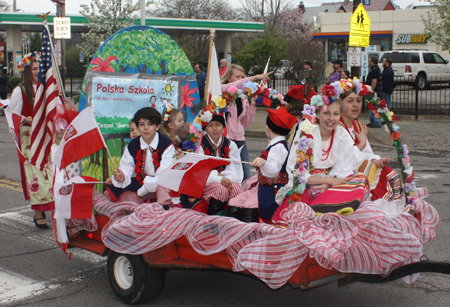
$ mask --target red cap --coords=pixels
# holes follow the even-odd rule
[[[286,96],[292,97],[293,98],[299,101],[303,101],[301,100],[305,99],[305,85],[292,85],[286,94]],[[306,98],[306,103],[309,103],[311,98],[315,95],[317,95],[317,93],[312,89],[310,89],[308,94]],[[289,102],[285,98],[284,100],[287,102]]]
[[[269,119],[277,126],[284,129],[292,129],[292,128],[297,122],[297,118],[288,112],[285,107],[281,107],[275,110],[273,110],[267,109]]]

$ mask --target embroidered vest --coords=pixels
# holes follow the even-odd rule
[[[25,93],[25,88],[22,84],[18,86],[21,88],[22,92],[22,99],[23,101],[22,106],[22,110],[21,115],[25,116],[25,117],[34,115],[33,114],[33,105],[29,102]]]
[[[168,136],[158,133],[159,135],[159,141],[157,147],[157,148],[153,153],[157,152],[157,160],[158,164],[154,164],[154,168],[156,173],[162,158],[162,156],[167,148],[174,143],[172,141]],[[135,166],[138,162],[136,158],[137,155],[140,150],[142,155],[142,151],[140,145],[140,137],[136,137],[135,139],[131,140],[131,141],[128,146],[128,150],[133,158],[134,160]],[[144,155],[143,158],[145,159]]]
[[[229,158],[229,151],[230,141],[227,137],[222,137],[222,142],[218,147],[210,141],[209,137],[206,135],[202,137],[201,145],[205,155],[214,156],[216,156],[216,152],[220,153],[219,154],[219,157],[225,158]],[[214,169],[216,170],[220,173],[225,170],[226,166],[221,166]]]
[[[260,169],[259,168],[257,169],[258,175],[258,180],[261,185],[266,186],[271,186],[276,184],[280,184],[284,185],[288,183],[288,175],[286,170],[287,158],[286,158],[277,177],[275,178],[270,178],[263,176]],[[268,147],[261,153],[260,158],[261,158],[267,161],[267,158],[269,153],[272,148],[273,147],[278,144],[281,144],[288,150],[287,142],[284,140],[276,143]]]

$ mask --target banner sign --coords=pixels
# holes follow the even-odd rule
[[[431,35],[429,34],[399,34],[396,40],[395,41],[396,44],[426,44],[429,37],[430,39]]]
[[[93,108],[95,117],[98,123],[100,129],[103,134],[129,134],[129,122],[133,117],[136,111],[145,107],[153,107],[162,114],[170,104],[175,108],[179,108],[179,98],[180,83],[169,78],[165,79],[125,78],[123,75],[115,77],[92,77],[90,84],[91,90],[91,94],[90,101]]]

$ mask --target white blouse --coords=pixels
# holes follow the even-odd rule
[[[260,168],[262,175],[269,178],[276,178],[281,170],[283,164],[288,156],[288,151],[283,144],[277,144],[271,148],[268,154],[267,160],[264,166]],[[269,144],[266,148],[281,141],[285,140],[285,136],[277,136],[269,142]]]
[[[240,162],[232,162],[226,166],[225,170],[221,172],[221,175],[218,174],[220,173],[216,170],[211,171],[207,180],[206,185],[213,183],[221,183],[222,178],[225,177],[229,179],[235,183],[241,184],[243,177],[243,170]],[[229,146],[230,150],[229,155],[229,159],[237,161],[241,161],[240,156],[240,152],[237,146],[234,142],[230,140],[230,144]],[[223,140],[223,136],[222,135],[216,144],[206,133],[206,135],[212,144],[215,144],[218,148],[222,144]],[[204,154],[204,149],[200,146],[198,154]],[[220,157],[219,153],[216,153],[215,157]]]
[[[174,162],[173,157],[175,153],[175,148],[172,144],[168,146],[162,155],[159,167],[156,172],[153,163],[153,158],[151,153],[150,146],[153,150],[157,149],[159,142],[159,133],[156,134],[152,142],[148,145],[140,136],[140,146],[142,150],[146,150],[145,166],[144,170],[145,176],[142,187],[137,192],[140,197],[142,197],[147,194],[156,192],[158,176],[163,171],[169,168]],[[125,179],[122,183],[115,180],[114,176],[112,176],[112,181],[114,186],[120,188],[126,188],[131,182],[131,178],[136,177],[134,158],[130,153],[127,146],[124,151],[123,155],[121,159],[119,168],[123,171]]]

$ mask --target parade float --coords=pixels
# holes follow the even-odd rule
[[[408,283],[414,282],[420,272],[428,271],[450,273],[448,264],[421,261],[423,245],[435,240],[435,229],[439,223],[439,213],[423,199],[427,194],[426,188],[416,188],[406,145],[402,144],[400,133],[393,114],[378,98],[371,98],[371,107],[384,119],[397,151],[397,159],[401,166],[404,194],[402,198],[383,207],[369,200],[363,202],[353,214],[344,215],[333,212],[316,215],[313,208],[301,202],[304,187],[298,183],[292,188],[291,195],[297,195],[282,215],[286,223],[281,227],[263,223],[246,223],[224,216],[211,216],[193,210],[181,208],[164,208],[156,202],[137,203],[124,201],[112,204],[97,190],[93,190],[92,208],[84,218],[73,216],[65,222],[69,236],[68,245],[85,249],[107,257],[107,272],[112,290],[124,303],[133,304],[148,302],[158,296],[164,288],[165,269],[219,269],[254,275],[274,290],[286,284],[304,289],[335,281],[344,284],[354,281],[381,282],[402,278]],[[145,104],[134,104],[129,101],[119,101],[117,109],[106,107],[104,101],[111,101],[133,88],[144,90],[159,87],[151,83],[158,81],[163,90],[159,95],[168,99],[167,84],[178,91],[173,94],[175,105],[185,110],[188,121],[195,121],[195,117],[189,118],[196,105],[198,96],[196,90],[184,100],[183,88],[196,89],[191,66],[178,71],[180,63],[168,64],[175,59],[180,60],[180,53],[170,52],[171,40],[165,38],[163,44],[154,39],[156,34],[164,36],[163,32],[147,27],[132,27],[118,32],[120,43],[125,42],[129,48],[115,48],[114,36],[104,43],[92,61],[84,83],[80,108],[91,105],[103,135],[112,126],[111,137],[124,137],[117,116],[123,116],[122,124],[129,120],[131,114]],[[137,52],[145,58],[153,53],[145,48],[157,48],[162,46],[164,57],[158,58],[156,63],[139,62],[133,53]],[[214,97],[216,106],[226,107],[227,97],[233,93],[225,93],[220,97]],[[263,90],[246,88],[240,94],[252,95]],[[68,180],[61,189],[69,191],[77,182]],[[90,175],[101,182],[104,177],[94,177],[85,167],[82,175]],[[140,74],[126,75],[131,66]],[[105,152],[103,161],[107,160]]]

